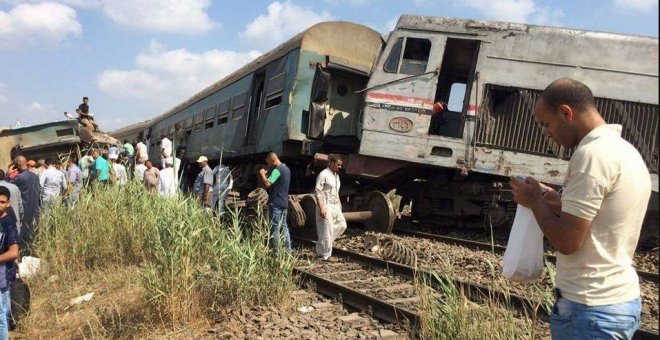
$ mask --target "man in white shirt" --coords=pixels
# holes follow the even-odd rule
[[[512,178],[511,183],[516,202],[531,209],[547,240],[557,250],[556,275],[556,300],[551,317],[551,332],[554,339],[585,339],[589,338],[618,339],[630,339],[639,325],[641,310],[639,279],[632,263],[651,192],[651,179],[645,163],[637,150],[621,137],[621,125],[607,125],[596,109],[592,92],[586,85],[573,79],[563,78],[551,83],[539,97],[534,109],[535,118],[545,130],[545,135],[567,149],[576,147],[569,163],[562,196],[552,189],[542,195],[542,186],[530,176],[523,181]]]
[[[161,153],[160,151],[161,157],[161,167],[165,169],[165,159],[172,156],[172,149],[173,148],[172,141],[170,140],[166,137],[164,137],[161,142]]]
[[[67,187],[67,182],[63,173],[54,166],[55,161],[51,159],[47,159],[45,163],[47,167],[39,177],[39,180],[41,188],[41,193],[42,206],[46,207],[60,197]]]
[[[118,154],[114,153],[110,154],[110,152],[108,157],[116,179],[116,185],[123,186],[128,183],[128,175],[126,169],[124,165],[118,162]]]
[[[164,169],[160,171],[160,184],[159,191],[162,196],[167,198],[176,196],[175,172],[173,166],[173,161],[172,157],[164,158],[164,162],[165,166]]]
[[[146,165],[144,163],[140,162],[135,166],[135,170],[134,177],[135,179],[142,183],[144,179],[144,174],[147,169]]]
[[[137,143],[136,148],[136,160],[139,164],[143,164],[148,160],[148,156],[147,145],[141,141]]]
[[[347,227],[347,224],[342,212],[342,208],[339,196],[340,182],[338,172],[341,168],[343,163],[339,155],[330,155],[328,161],[328,167],[319,174],[316,181],[315,191],[315,195],[318,208],[316,211],[316,224],[318,239],[316,246],[317,255],[326,261],[331,260],[333,241],[344,233]]]

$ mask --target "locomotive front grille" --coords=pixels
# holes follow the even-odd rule
[[[476,134],[476,141],[477,145],[532,154],[543,155],[547,157],[569,159],[573,150],[567,150],[552,141],[544,138],[542,129],[535,121],[533,111],[535,103],[542,91],[536,90],[487,84],[484,99],[478,114]],[[623,125],[622,136],[638,149],[651,173],[658,173],[658,136],[659,113],[658,105],[647,104],[603,98],[595,98],[596,107],[605,120],[611,124],[619,124]]]

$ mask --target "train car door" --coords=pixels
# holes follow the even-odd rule
[[[443,102],[447,104],[445,111],[434,113],[431,118],[428,134],[457,138],[462,138],[466,116],[468,111],[469,101],[477,60],[480,41],[478,40],[447,38],[443,55],[442,63],[440,68],[434,102]]]
[[[255,145],[258,138],[257,127],[257,123],[263,98],[265,83],[265,71],[260,71],[254,75],[248,111],[248,121],[245,140],[245,145]]]

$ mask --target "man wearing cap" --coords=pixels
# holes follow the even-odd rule
[[[164,159],[165,166],[160,172],[160,186],[159,191],[162,196],[167,198],[170,197],[174,197],[176,194],[175,175],[175,171],[173,167],[174,161],[172,157],[168,157]]]
[[[213,184],[213,174],[212,170],[208,165],[208,158],[204,156],[200,156],[197,161],[197,162],[202,169],[197,176],[194,186],[194,191],[198,198],[198,200],[202,206],[210,206],[210,190]]]

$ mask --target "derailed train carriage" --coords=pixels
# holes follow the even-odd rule
[[[78,158],[88,152],[91,147],[103,148],[118,145],[117,139],[103,133],[91,133],[81,127],[76,120],[63,120],[18,128],[8,129],[0,129],[0,164],[5,168],[16,156],[21,155],[33,160],[51,158],[68,159],[72,153]]]
[[[243,191],[255,188],[254,174],[266,151],[276,150],[293,170],[293,192],[310,193],[313,181],[309,165],[323,159],[323,154],[337,152],[345,155],[345,172],[341,195],[350,199],[344,207],[392,215],[391,208],[372,203],[374,190],[385,192],[395,188],[405,203],[411,202],[413,219],[440,226],[480,226],[486,221],[496,226],[507,225],[516,209],[506,185],[509,175],[530,175],[550,184],[561,185],[572,150],[566,150],[543,138],[543,132],[535,122],[531,111],[542,89],[558,77],[571,77],[587,83],[594,92],[598,109],[608,122],[623,124],[623,136],[640,151],[651,173],[654,189],[644,234],[657,238],[658,156],[658,42],[655,38],[510,23],[403,15],[387,38],[361,25],[339,22],[322,23],[312,27],[150,122],[142,133],[155,141],[167,135],[186,145],[190,161],[202,154],[217,162],[221,154],[225,162],[236,167],[235,174]],[[372,226],[384,231],[391,231],[393,219],[388,216]],[[433,103],[447,102],[447,110],[434,114]],[[151,154],[157,155],[158,144],[152,142]],[[176,123],[183,128],[175,132]]]

